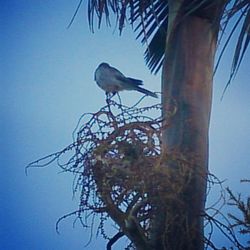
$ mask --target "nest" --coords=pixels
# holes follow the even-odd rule
[[[196,170],[200,168],[196,166],[197,158],[190,156],[188,160],[178,152],[162,152],[161,145],[161,136],[164,122],[160,119],[161,105],[157,104],[146,107],[140,107],[142,100],[132,107],[127,107],[108,98],[107,105],[95,113],[89,113],[82,115],[73,134],[73,142],[62,150],[42,158],[29,164],[27,168],[34,167],[45,167],[55,161],[64,171],[74,174],[74,193],[80,193],[80,201],[78,209],[60,218],[57,223],[57,230],[60,221],[74,214],[84,227],[94,227],[96,224],[94,219],[98,218],[97,230],[104,238],[108,240],[107,249],[111,249],[112,245],[125,234],[132,241],[125,249],[134,249],[136,245],[141,245],[146,250],[151,248],[151,242],[157,242],[157,237],[162,234],[164,244],[163,248],[168,250],[167,245],[175,245],[170,239],[175,239],[176,234],[187,234],[187,239],[191,239],[190,232],[197,230],[185,227],[189,212],[186,206],[194,197],[190,197],[192,184],[198,173],[203,178],[207,178]],[[114,221],[118,232],[114,235],[108,235],[105,226],[109,218]],[[218,222],[214,219],[215,215],[206,215],[207,223],[212,229],[212,222],[217,226]],[[214,176],[210,175],[208,183],[212,185],[216,182],[220,183]],[[164,226],[160,233],[159,229],[159,213]],[[216,250],[209,238],[205,240],[206,244]],[[218,212],[213,205],[207,209]],[[230,230],[233,241],[238,241]],[[172,236],[171,231],[176,232]],[[177,241],[178,245],[183,244]],[[220,228],[224,224],[219,224]],[[228,231],[228,226],[224,226]],[[175,228],[177,223],[179,227]]]

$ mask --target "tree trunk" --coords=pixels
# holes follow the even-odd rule
[[[160,208],[155,219],[158,223],[156,227],[158,237],[164,233],[160,231],[165,229],[165,240],[155,237],[155,249],[170,249],[174,250],[183,249],[199,250],[204,248],[203,237],[203,218],[206,196],[206,187],[208,168],[208,134],[211,106],[214,57],[216,49],[218,25],[215,19],[220,17],[220,14],[224,5],[222,1],[212,8],[207,9],[207,13],[214,22],[213,24],[207,16],[190,15],[186,16],[177,15],[175,10],[181,7],[170,1],[169,22],[168,35],[166,43],[166,56],[163,68],[162,77],[163,105],[163,116],[168,126],[163,132],[163,147],[166,158],[166,167],[176,171],[176,178],[183,178],[184,183],[182,188],[182,192],[176,196],[177,201],[171,201]],[[186,166],[185,174],[179,165],[182,159],[189,163]],[[160,226],[163,217],[168,228]],[[174,161],[168,161],[169,157],[177,159]]]

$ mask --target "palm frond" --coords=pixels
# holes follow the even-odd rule
[[[219,66],[221,60],[226,49],[228,45],[231,40],[231,39],[238,27],[244,16],[244,13],[242,13],[238,18],[234,24],[231,30],[224,43],[218,58],[214,71],[215,74]],[[222,39],[229,20],[227,20],[224,25],[223,30],[221,34],[221,36],[219,40],[218,44],[220,44]]]
[[[151,72],[156,73],[159,71],[163,63],[165,50],[165,42],[167,33],[168,21],[168,5],[163,1],[155,1],[154,8],[151,9],[146,19],[141,19],[135,29],[135,32],[139,31],[136,39],[142,38],[141,39],[142,44],[146,44],[147,46],[146,50],[144,55],[146,63],[151,71]]]
[[[91,31],[94,32],[95,22],[94,22],[97,17],[97,26],[99,29],[104,18],[106,19],[106,24],[111,25],[110,21],[111,17],[115,17],[116,23],[121,34],[127,23],[131,25],[137,34],[136,39],[140,39],[141,43],[146,46],[145,55],[145,61],[152,73],[157,73],[163,64],[165,53],[165,41],[167,33],[169,9],[167,0],[125,0],[121,1],[113,0],[88,0],[88,20]],[[235,47],[232,63],[231,71],[228,82],[225,88],[226,89],[238,71],[248,47],[250,39],[250,4],[249,0],[223,0],[219,1],[205,0],[184,0],[181,10],[180,22],[185,21],[185,16],[194,15],[201,17],[210,19],[215,18],[214,22],[221,24],[220,37],[218,45],[222,46],[215,69],[215,72],[228,45],[236,31],[241,29]],[[210,10],[217,4],[224,5],[223,13],[218,13],[217,18],[209,14]],[[80,7],[83,1],[80,0],[76,10],[70,22],[69,26],[71,26]],[[221,42],[226,33],[225,30],[235,22],[223,44]],[[237,17],[236,21],[232,18]]]
[[[145,60],[149,68],[152,72],[157,73],[161,68],[163,64],[164,58],[165,48],[166,36],[166,32],[163,28],[167,26],[167,18],[162,25],[162,29],[158,29],[157,31],[150,42],[145,52]]]
[[[233,35],[239,27],[239,25],[242,25],[240,31],[235,47],[230,74],[229,79],[223,91],[221,99],[222,99],[224,95],[226,90],[237,73],[246,52],[249,44],[250,38],[250,5],[249,1],[243,1],[237,0],[234,4],[232,8],[228,11],[225,23],[224,25],[227,25],[230,20],[234,15],[238,13],[240,15],[239,16],[232,29],[224,45],[220,54],[215,68],[215,73],[217,69],[223,54],[227,46]]]
[[[80,0],[78,5],[75,11],[73,16],[70,21],[67,27],[68,28],[70,28],[73,23],[78,12],[82,4],[83,0]]]
[[[243,10],[243,14],[247,13],[241,29],[240,35],[239,35],[235,50],[233,62],[232,67],[232,75],[238,74],[237,73],[237,72],[242,61],[244,55],[248,46],[250,38],[250,8]]]

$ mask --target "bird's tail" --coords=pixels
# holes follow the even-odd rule
[[[136,86],[136,90],[142,93],[155,98],[158,98],[158,95],[148,90],[138,86]]]

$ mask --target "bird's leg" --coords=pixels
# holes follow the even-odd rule
[[[109,106],[110,104],[110,100],[111,96],[110,98],[110,92],[105,92],[106,96],[106,102]]]
[[[120,97],[118,93],[119,92],[111,92],[113,93],[109,92],[106,91],[105,94],[106,92],[106,102],[108,106],[109,111],[112,113],[111,111],[111,107],[110,109],[112,103],[111,100],[117,93],[118,96],[121,103],[121,101]]]
[[[109,104],[110,104],[110,101],[117,92],[111,92],[113,93],[109,92],[105,92],[106,96],[106,103]]]
[[[116,93],[117,94],[119,93],[117,92],[112,92],[111,97],[110,95],[110,99],[114,97]]]
[[[111,110],[111,99],[114,95],[114,93],[106,92],[106,102],[108,107],[108,111],[111,113],[112,113]]]

